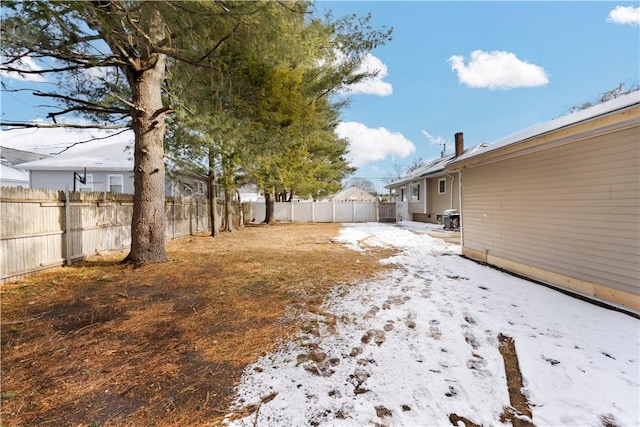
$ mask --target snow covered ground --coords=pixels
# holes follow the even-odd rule
[[[258,408],[246,417],[229,423],[234,426],[381,425],[408,426],[451,425],[449,414],[456,414],[483,426],[504,424],[499,419],[509,401],[504,363],[498,347],[498,334],[513,337],[523,378],[524,392],[532,409],[534,425],[640,426],[640,321],[636,318],[591,304],[456,256],[460,248],[423,234],[429,225],[406,221],[396,225],[376,223],[346,224],[337,240],[358,251],[377,246],[396,247],[401,252],[383,262],[393,264],[393,269],[377,278],[350,286],[337,287],[320,314],[309,314],[309,326],[296,338],[248,368],[238,389],[237,408],[253,405]]]

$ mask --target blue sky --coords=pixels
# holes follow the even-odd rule
[[[523,2],[339,1],[316,3],[318,10],[331,9],[336,16],[371,13],[374,25],[394,28],[392,41],[372,52],[381,71],[377,84],[370,83],[368,93],[361,93],[357,88],[351,93],[352,103],[342,114],[343,125],[338,130],[352,141],[351,159],[359,166],[356,177],[370,179],[381,191],[385,178],[397,174],[395,165],[406,167],[418,158],[428,160],[439,157],[443,141],[452,152],[455,132],[464,132],[465,146],[492,142],[529,127],[565,114],[571,106],[597,99],[599,95],[624,82],[629,88],[640,83],[640,2]]]
[[[439,157],[444,142],[452,152],[454,133],[463,131],[466,146],[493,142],[516,132],[567,113],[571,106],[597,99],[600,94],[624,82],[629,87],[640,84],[640,2],[552,2],[370,1],[318,1],[315,9],[321,14],[330,9],[335,16],[371,13],[374,26],[394,27],[393,40],[372,51],[365,64],[380,71],[378,78],[351,90],[351,105],[343,111],[338,133],[350,140],[349,158],[358,169],[354,177],[368,179],[381,191],[386,179],[406,171],[406,167],[418,159],[427,160]],[[3,120],[43,120],[49,110],[37,106],[44,101],[26,95],[4,93],[1,101]],[[1,76],[13,87],[25,87],[33,84]],[[37,140],[43,141],[47,138],[42,131]]]

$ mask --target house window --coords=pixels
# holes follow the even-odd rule
[[[201,181],[195,181],[194,184],[194,195],[204,195],[205,193],[205,183]]]
[[[444,178],[442,178],[438,180],[438,194],[446,194],[446,179]]]
[[[85,177],[85,182],[84,184],[78,180],[77,181],[76,186],[77,184],[77,190],[80,191],[90,192],[93,191],[93,175],[91,174],[86,174]]]
[[[410,188],[411,190],[411,195],[410,193],[411,201],[411,202],[415,202],[420,200],[420,184],[412,184]]]
[[[108,191],[114,193],[123,193],[123,175],[108,175]]]
[[[401,190],[401,201],[403,201],[403,202],[407,200],[406,194],[405,187],[402,187]]]

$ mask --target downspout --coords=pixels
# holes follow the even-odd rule
[[[464,235],[463,218],[462,195],[462,170],[458,170],[457,172],[459,177],[458,182],[458,188],[459,206],[460,218],[459,222],[460,234],[460,244],[462,249],[464,246]]]
[[[460,229],[460,249],[464,248],[464,228],[462,225],[462,169],[457,170],[458,178],[458,210],[460,217],[458,225]],[[454,135],[455,141],[455,158],[458,159],[464,152],[464,135],[462,132],[458,132]],[[453,209],[453,191],[451,197],[451,206]],[[453,179],[451,188],[453,189],[453,185],[456,179],[452,177]]]
[[[450,177],[452,180],[451,184],[450,201],[450,205],[449,209],[453,209],[453,196],[454,190],[455,178],[453,175],[449,175],[445,170],[445,176]]]
[[[464,246],[464,236],[463,217],[462,194],[462,171],[461,169],[457,171],[458,175],[458,185],[459,215],[460,243],[462,249]],[[464,136],[462,132],[458,132],[454,135],[455,141],[455,158],[458,159],[464,152]]]
[[[421,211],[427,214],[429,209],[428,202],[427,197],[428,199],[428,180],[426,177],[422,177],[419,182],[419,186],[421,190],[419,196],[419,197],[423,198],[418,200],[423,200],[422,205]]]

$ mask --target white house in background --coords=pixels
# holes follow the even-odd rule
[[[72,191],[108,192],[134,194],[133,153],[133,141],[127,140],[105,141],[96,140],[76,145],[61,153],[53,156],[21,164],[17,167],[29,171],[29,184],[31,188],[58,190],[63,190],[67,187]],[[166,181],[165,194],[169,196],[206,196],[207,178],[192,174],[173,174],[177,175]]]
[[[332,199],[337,202],[360,201],[377,201],[376,197],[365,191],[355,186],[350,187],[335,195]]]
[[[0,146],[0,186],[27,188],[29,187],[29,172],[21,169],[15,168],[15,165],[27,162],[41,159],[47,157],[46,155]]]
[[[241,186],[238,190],[239,197],[241,202],[264,202],[265,200],[264,196],[259,192],[258,187],[254,184],[248,184]]]

